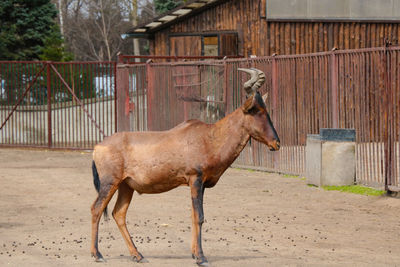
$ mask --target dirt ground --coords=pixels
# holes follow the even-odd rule
[[[234,169],[228,169],[215,188],[206,190],[204,204],[206,221],[203,227],[203,249],[212,266],[400,266],[400,199],[384,197],[372,197],[329,191],[307,186],[303,179],[274,174]],[[68,152],[10,149],[0,149],[0,266],[191,266],[195,266],[190,250],[190,194],[188,188],[182,187],[163,194],[153,195],[134,195],[128,215],[128,227],[140,251],[150,262],[141,264],[131,262],[127,248],[113,220],[101,223],[99,248],[108,262],[96,264],[90,256],[90,206],[96,197],[91,174],[91,154],[87,152]],[[113,209],[114,198],[109,206],[109,210]]]

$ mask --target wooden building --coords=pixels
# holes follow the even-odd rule
[[[216,56],[241,56],[248,57],[252,55],[263,56],[275,54],[299,54],[333,50],[333,48],[342,49],[352,49],[383,46],[386,40],[398,46],[400,37],[400,0],[189,0],[185,4],[146,23],[129,30],[127,34],[132,37],[150,39],[150,55],[193,56],[205,55]]]

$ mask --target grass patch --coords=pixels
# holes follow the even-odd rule
[[[384,191],[358,185],[351,185],[349,186],[321,186],[326,190],[330,191],[334,190],[335,191],[346,192],[363,195],[374,196],[380,196],[384,194],[386,192]]]
[[[295,175],[284,174],[283,177],[288,178],[299,178],[299,176]]]
[[[233,169],[238,170],[242,170],[252,172],[256,172],[257,170],[249,168],[234,167],[230,167]]]

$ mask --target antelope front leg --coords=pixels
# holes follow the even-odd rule
[[[202,225],[204,221],[203,204],[204,186],[201,175],[198,175],[190,184],[191,191],[192,205],[192,256],[196,259],[196,263],[200,266],[209,266],[208,262],[203,252],[202,248],[201,231]]]

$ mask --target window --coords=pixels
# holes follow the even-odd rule
[[[203,56],[234,56],[238,55],[238,41],[237,34],[233,33],[221,33],[214,36],[203,36]]]
[[[231,32],[214,32],[205,34],[201,33],[197,34],[198,33],[179,34],[169,36],[169,54],[173,56],[231,56],[235,56],[239,55],[238,42],[238,34]]]
[[[206,56],[218,56],[219,52],[218,43],[218,36],[204,36],[203,39],[203,55]]]

